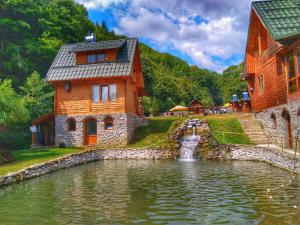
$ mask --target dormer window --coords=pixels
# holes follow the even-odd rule
[[[94,55],[88,55],[88,64],[91,64],[96,63],[96,55],[92,54]]]
[[[97,54],[91,54],[87,55],[87,60],[88,64],[92,64],[104,62],[105,60],[105,55],[104,53],[101,53]]]
[[[100,62],[104,62],[105,60],[105,54],[103,53],[101,53],[97,55],[97,61]]]

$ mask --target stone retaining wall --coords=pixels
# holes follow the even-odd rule
[[[105,149],[103,150],[92,150],[79,153],[73,154],[38,165],[34,165],[23,170],[0,177],[0,186],[18,182],[62,169],[79,165],[94,161],[103,160],[130,159],[148,159],[152,160],[163,159],[174,159],[178,158],[179,150],[154,149]],[[254,146],[236,145],[229,146],[221,146],[215,147],[215,149],[207,152],[202,157],[203,159],[212,160],[233,160],[256,161],[265,162],[284,169],[293,170],[294,164],[293,156],[286,153],[282,154],[278,151]],[[295,172],[300,174],[300,162],[297,162]]]
[[[238,145],[232,145],[230,146],[220,146],[203,157],[203,158],[207,159],[228,160],[233,160],[254,161],[258,161],[265,162],[280,168],[292,171],[294,167],[294,163],[295,161],[293,155],[286,153],[279,152],[278,150],[274,150],[261,147],[254,146]],[[300,174],[300,162],[297,162],[296,165],[295,172]]]
[[[92,150],[74,154],[68,155],[59,159],[56,159],[43,164],[34,165],[23,170],[1,177],[0,178],[0,186],[18,182],[24,180],[39,176],[54,171],[83,164],[86,163],[99,160],[104,160],[127,159],[149,159],[153,160],[160,159],[175,159],[178,155],[177,151],[168,150],[162,149],[108,149],[106,150]]]
[[[283,143],[284,147],[288,147],[288,135],[286,121],[284,117],[282,115],[284,110],[288,111],[290,115],[291,121],[292,134],[293,138],[296,138],[298,129],[300,128],[300,118],[299,114],[300,106],[300,101],[294,101],[287,104],[285,104],[270,108],[261,112],[255,114],[256,119],[261,123],[266,134],[269,136],[272,143],[275,143],[281,146]],[[272,114],[274,114],[276,118],[276,125],[275,125],[273,120],[271,117]],[[295,145],[295,140],[294,143]]]

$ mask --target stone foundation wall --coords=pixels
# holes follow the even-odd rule
[[[162,159],[174,159],[178,157],[178,152],[176,151],[161,149],[111,149],[107,150],[103,149],[93,150],[72,154],[43,164],[35,165],[15,173],[0,177],[0,186],[18,182],[28,179],[46,174],[55,171],[66,168],[75,166],[94,161],[103,160],[129,159],[147,159],[151,160]]]
[[[233,160],[252,161],[256,161],[265,162],[274,166],[291,171],[294,169],[295,160],[293,154],[291,154],[272,149],[265,148],[261,147],[244,145],[228,145],[230,146],[223,145],[225,146],[220,146],[209,152],[204,156],[205,159],[212,160]],[[299,159],[296,163],[295,172],[300,174],[300,162]]]
[[[76,122],[76,131],[69,131],[67,120],[71,117],[63,116],[56,116],[55,121],[55,135],[56,145],[58,146],[62,143],[68,147],[75,146],[79,147],[84,145],[85,134],[84,133],[84,124],[86,119],[91,118],[95,118],[97,121],[97,146],[113,147],[117,147],[126,146],[132,138],[134,131],[139,126],[145,125],[149,122],[145,117],[134,115],[135,114],[115,113],[117,114],[101,115],[93,115],[73,116]],[[105,130],[104,125],[104,119],[109,116],[112,117],[114,121],[114,129],[110,130]]]
[[[258,120],[263,127],[264,130],[267,135],[270,139],[270,141],[281,146],[288,147],[288,135],[286,122],[282,115],[283,110],[285,109],[289,112],[291,120],[292,135],[294,140],[297,136],[297,132],[300,127],[300,115],[299,117],[298,112],[300,109],[300,101],[293,101],[295,102],[291,102],[288,104],[280,105],[255,114],[256,119]],[[274,113],[276,117],[276,120],[277,126],[276,128],[274,122],[271,117],[272,113]],[[295,140],[294,143],[295,145]]]

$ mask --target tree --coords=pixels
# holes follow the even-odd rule
[[[237,94],[240,99],[242,96],[242,92],[246,91],[247,87],[247,86],[246,82],[242,81],[240,77],[240,75],[243,71],[243,64],[238,64],[240,65],[231,66],[224,70],[223,75],[220,79],[220,83],[221,91],[223,96],[224,102],[230,102],[232,94]]]
[[[157,116],[159,112],[159,105],[158,100],[154,97],[151,101],[151,105],[150,112],[152,116]]]
[[[26,108],[29,110],[31,119],[33,119],[43,115],[52,111],[53,111],[53,99],[54,93],[51,86],[46,83],[41,77],[40,74],[35,71],[27,78],[25,83],[24,85],[20,87],[20,89],[22,93]]]
[[[7,149],[22,148],[29,144],[30,138],[29,133],[27,128],[30,117],[27,108],[25,107],[25,103],[23,99],[19,97],[15,91],[12,86],[12,80],[5,80],[0,82],[0,125],[6,127],[6,129],[0,132],[0,149]]]
[[[106,24],[105,20],[103,20],[101,26],[101,28],[104,33],[108,33],[109,32]]]
[[[0,125],[3,125],[7,127],[12,127],[16,125],[16,124],[25,123],[29,121],[29,113],[25,106],[25,104],[24,100],[20,98],[12,87],[12,81],[10,80],[3,80],[5,81],[0,81]]]

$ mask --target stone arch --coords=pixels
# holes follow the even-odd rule
[[[70,117],[66,120],[67,126],[68,131],[76,131],[76,120],[72,117]]]
[[[286,129],[286,134],[288,146],[289,147],[291,148],[293,145],[292,129],[291,122],[291,117],[289,112],[285,107],[282,111],[281,115],[285,123]]]
[[[104,125],[104,129],[107,130],[113,130],[114,128],[114,120],[112,116],[109,115],[107,116],[103,119]]]
[[[277,120],[276,115],[273,111],[271,114],[271,118],[273,122],[273,128],[276,129],[277,129]]]

